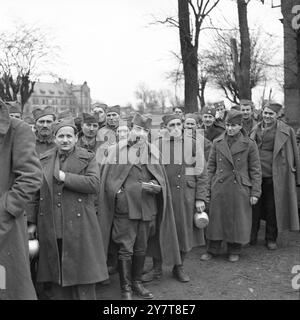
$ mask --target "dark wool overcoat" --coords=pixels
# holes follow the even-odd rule
[[[195,205],[196,200],[201,200],[206,202],[207,198],[207,193],[208,181],[203,146],[199,145],[198,160],[200,159],[199,172],[188,172],[189,169],[196,167],[196,139],[188,137],[177,139],[171,139],[165,138],[160,138],[157,142],[162,155],[166,150],[170,150],[170,161],[164,165],[167,174],[172,196],[172,201],[180,250],[184,252],[189,252],[193,247],[205,245],[204,234],[204,229],[200,229],[195,226],[193,221],[194,213],[196,212]],[[178,157],[179,162],[175,157]],[[185,144],[187,145],[185,149]]]
[[[0,103],[0,270],[0,274],[5,267],[6,275],[6,290],[0,290],[0,299],[36,299],[35,291],[31,279],[29,261],[27,224],[26,217],[24,214],[26,205],[31,199],[35,192],[40,188],[42,181],[42,173],[40,164],[35,149],[35,139],[33,134],[29,125],[18,119],[10,118],[7,110],[5,106]]]
[[[180,264],[181,262],[175,222],[170,189],[165,171],[162,165],[159,164],[159,153],[152,145],[151,150],[151,156],[154,158],[156,163],[151,163],[147,164],[147,168],[162,187],[162,191],[158,197],[158,212],[156,226],[156,232],[154,236],[149,239],[147,255],[163,260],[164,263],[169,265]],[[98,206],[99,204],[99,217],[103,235],[106,251],[107,252],[111,234],[111,230],[115,209],[115,200],[116,194],[125,181],[132,167],[131,163],[125,164],[117,164],[118,155],[122,153],[127,147],[127,141],[123,140],[114,146],[110,147],[107,158],[102,164],[101,169],[101,179]],[[146,143],[145,153],[149,151],[150,145]],[[140,199],[135,200],[140,202]]]
[[[210,190],[211,196],[209,216],[210,220],[207,230],[207,238],[211,240],[223,240],[230,243],[236,243],[245,244],[249,242],[252,224],[252,208],[250,204],[250,197],[253,196],[259,198],[261,194],[261,169],[258,150],[256,143],[245,135],[241,134],[237,141],[235,141],[230,150],[225,137],[225,133],[214,141],[208,163],[208,172],[210,183]]]
[[[272,167],[276,213],[277,227],[279,232],[286,230],[299,230],[299,222],[297,206],[297,195],[296,184],[300,185],[300,162],[294,130],[283,122],[279,120],[277,122],[277,127],[275,137]],[[253,130],[250,137],[255,140],[258,127],[258,124]]]
[[[37,282],[52,282],[67,286],[82,284],[96,283],[104,280],[108,278],[106,259],[104,252],[103,241],[95,206],[95,198],[99,191],[99,167],[95,160],[95,155],[87,150],[76,146],[74,152],[66,159],[66,167],[64,171],[66,175],[61,196],[62,220],[62,267],[60,268],[57,240],[55,229],[54,215],[53,206],[56,205],[53,200],[53,187],[54,171],[57,148],[50,150],[41,156],[40,160],[43,168],[43,173],[44,177],[42,186],[37,198],[31,207],[29,221],[37,224],[38,237],[40,246]]]

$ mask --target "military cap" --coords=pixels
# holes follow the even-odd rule
[[[251,105],[249,106],[254,107],[254,103],[250,100],[246,99],[241,99],[240,102],[241,107],[243,105]]]
[[[180,116],[175,114],[166,114],[168,115],[164,115],[162,118],[164,124],[166,125],[171,121],[175,119],[177,119],[182,120]]]
[[[32,112],[35,121],[36,121],[40,118],[47,115],[53,115],[55,120],[55,111],[53,107],[49,106],[48,106],[43,109],[39,108],[34,109]]]
[[[57,134],[58,130],[64,127],[70,127],[74,128],[75,133],[77,132],[77,128],[76,126],[73,118],[66,118],[62,119],[59,123],[58,121],[54,126],[54,130],[53,131],[55,135]]]
[[[239,105],[233,105],[232,107],[231,105],[231,110],[234,110],[241,111],[241,106]]]
[[[172,108],[172,110],[174,113],[176,109],[179,109],[184,113],[185,110],[184,107],[178,106],[176,106]]]
[[[215,102],[213,105],[215,106],[213,107],[217,109],[219,107],[224,106],[225,108],[225,104],[223,100],[221,101]]]
[[[240,125],[242,122],[243,116],[243,112],[234,109],[230,109],[232,110],[229,110],[226,117],[225,122],[231,124],[236,124]]]
[[[118,105],[114,105],[116,106],[107,107],[106,114],[114,112],[120,115],[120,106]]]
[[[98,123],[99,121],[99,116],[98,118],[97,114],[93,115],[87,113],[83,113],[82,115],[83,119],[82,123],[90,124],[93,123]]]
[[[193,119],[197,122],[199,118],[198,115],[199,114],[191,113],[187,113],[185,116],[185,120],[189,118]]]
[[[132,124],[144,128],[145,130],[149,130],[151,128],[152,120],[150,117],[147,117],[142,115],[138,113],[136,113],[132,120]]]
[[[214,118],[216,115],[216,109],[214,108],[208,107],[204,107],[201,111],[201,115],[208,114],[212,115]]]
[[[270,109],[276,113],[277,115],[282,108],[282,105],[278,103],[270,101],[266,103],[263,107],[264,110],[266,107]]]

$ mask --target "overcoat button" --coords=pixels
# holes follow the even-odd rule
[[[77,216],[80,217],[82,215],[79,213],[77,213]]]
[[[78,198],[78,202],[82,202],[82,199],[80,198]]]
[[[43,201],[45,199],[42,197],[40,197],[40,201]]]

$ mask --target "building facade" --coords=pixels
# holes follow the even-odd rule
[[[83,112],[90,112],[91,108],[91,102],[90,89],[85,81],[82,85],[74,85],[69,83],[63,79],[59,79],[58,81],[53,83],[41,82],[36,82],[34,87],[34,91],[26,104],[24,108],[24,115],[31,115],[32,111],[38,107],[43,108],[47,106],[51,106],[55,108],[56,112],[59,113],[68,110],[72,112],[74,116],[77,116]]]

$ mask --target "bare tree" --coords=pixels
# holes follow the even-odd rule
[[[219,2],[219,0],[199,0],[195,1],[191,0],[178,0],[178,12],[180,41],[181,53],[183,65],[184,78],[185,82],[184,89],[185,104],[186,112],[193,112],[198,111],[199,80],[198,73],[198,59],[199,37],[204,20],[206,19]],[[190,20],[190,13],[192,13],[193,18]]]
[[[221,33],[223,34],[218,33],[210,50],[208,50],[204,53],[210,62],[207,67],[207,71],[210,77],[211,83],[214,83],[217,87],[223,91],[227,99],[233,103],[238,103],[239,100],[244,98],[244,97],[240,90],[239,82],[239,78],[236,77],[234,56],[232,54],[231,40],[237,36],[236,32]],[[272,63],[272,57],[277,50],[277,47],[269,40],[262,36],[259,30],[257,32],[250,35],[250,90],[260,84],[269,80],[269,71],[281,68],[282,64]],[[241,50],[241,45],[238,41],[236,50],[238,56]]]
[[[10,101],[19,99],[22,106],[22,112],[25,105],[33,91],[35,82],[33,79],[44,69],[44,72],[55,58],[58,47],[54,46],[47,34],[41,31],[40,28],[21,24],[15,27],[14,31],[10,32],[2,32],[0,35],[0,96],[2,99]]]

